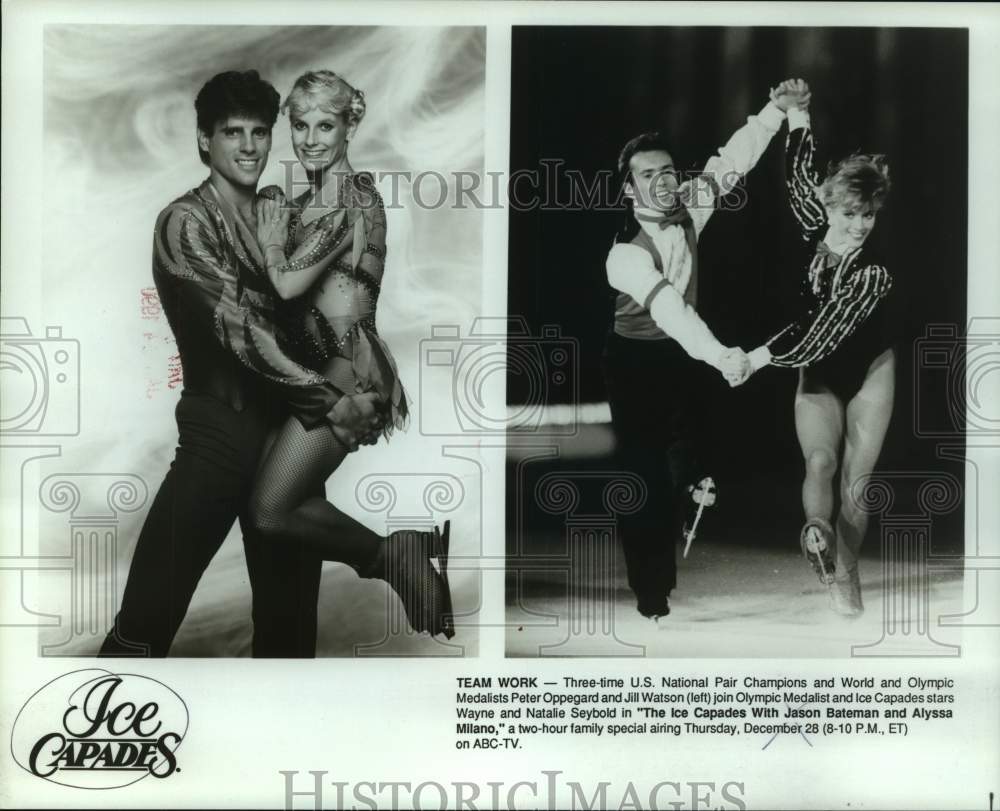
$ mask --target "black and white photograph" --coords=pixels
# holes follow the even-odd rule
[[[996,190],[1000,185],[1000,6],[956,3],[593,2],[589,0],[140,0],[3,0],[0,302],[0,808],[535,809],[990,809],[1000,805],[1000,501],[1000,235]]]
[[[462,656],[475,649],[474,615],[480,598],[473,574],[448,564],[479,549],[478,468],[443,456],[438,442],[414,429],[420,410],[447,407],[451,392],[420,381],[419,340],[435,322],[469,320],[479,312],[482,216],[444,203],[441,183],[460,171],[483,171],[484,29],[302,26],[47,25],[43,31],[44,177],[53,194],[45,214],[42,289],[46,313],[70,347],[73,378],[53,385],[48,399],[76,395],[76,435],[57,458],[38,460],[42,557],[73,556],[70,577],[43,576],[25,603],[35,612],[73,617],[58,628],[39,628],[44,654],[113,657]],[[30,425],[31,391],[5,388],[12,429],[45,434],[57,415]],[[47,354],[46,335],[7,308],[3,325],[33,338]]]
[[[966,326],[968,36],[962,29],[567,27],[514,27],[512,37],[511,174],[524,180],[511,193],[508,308],[517,331],[540,336],[538,357],[521,362],[513,340],[508,369],[508,406],[528,417],[509,434],[508,497],[508,655],[521,656],[811,657],[874,654],[887,646],[948,649],[949,629],[916,630],[925,619],[962,613],[964,449],[959,435],[940,459],[937,429],[948,422],[965,375],[962,356],[947,349]],[[901,623],[884,633],[889,614]]]

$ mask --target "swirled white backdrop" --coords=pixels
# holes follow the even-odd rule
[[[196,150],[193,98],[208,77],[223,70],[255,68],[285,96],[295,77],[307,69],[332,68],[367,93],[368,113],[351,145],[352,165],[378,174],[483,172],[485,37],[483,28],[410,28],[74,25],[46,27],[44,45],[45,245],[43,286],[48,324],[60,324],[64,336],[81,341],[81,432],[63,445],[63,457],[46,462],[45,472],[133,474],[147,482],[151,500],[172,457],[176,436],[173,412],[179,390],[169,384],[173,344],[165,320],[150,308],[141,291],[151,288],[151,230],[159,209],[206,176]],[[380,184],[389,207],[387,272],[378,312],[378,328],[394,352],[418,416],[408,432],[352,456],[327,484],[330,499],[377,530],[385,530],[387,517],[360,507],[354,488],[365,475],[412,483],[404,474],[419,471],[460,479],[463,498],[451,515],[458,553],[475,553],[480,538],[478,465],[443,457],[439,440],[419,435],[419,412],[452,408],[449,388],[418,386],[420,340],[429,337],[434,322],[468,326],[481,307],[482,213],[473,208],[415,206],[409,181],[397,181],[400,206],[391,206],[392,182]],[[242,548],[234,528],[202,581],[172,652],[181,655],[246,655],[249,650],[249,590]],[[352,655],[355,643],[379,640],[386,625],[384,590],[358,580],[346,567],[327,566],[320,602],[320,655]],[[146,508],[119,516],[117,578],[122,585]],[[67,515],[41,513],[42,554],[68,554]],[[283,183],[284,163],[294,159],[285,117],[276,126],[271,161],[261,183]],[[456,609],[476,610],[478,577],[455,573]],[[68,583],[51,582],[41,600],[46,611],[68,615]],[[427,640],[397,639],[393,649],[418,652]],[[424,202],[440,196],[437,179],[422,186]],[[63,638],[66,628],[45,630],[43,643]],[[82,654],[95,647],[93,638],[73,642]],[[405,499],[421,501],[402,487],[399,510],[406,510]],[[475,644],[470,630],[455,640]]]

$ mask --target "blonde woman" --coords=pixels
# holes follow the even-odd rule
[[[377,333],[375,318],[386,253],[386,221],[383,203],[369,174],[355,172],[348,157],[348,147],[366,111],[365,95],[332,71],[320,70],[299,76],[281,109],[288,114],[294,151],[309,177],[310,189],[289,202],[275,186],[263,190],[257,206],[257,239],[265,260],[267,276],[283,303],[281,319],[287,341],[299,361],[321,373],[344,393],[377,393],[380,405],[366,444],[402,425],[407,415],[407,401],[391,352]],[[296,539],[325,559],[351,563],[362,577],[384,578],[400,596],[413,629],[454,636],[447,578],[448,523],[443,532],[396,532],[384,539],[315,494],[355,446],[328,423],[309,430],[292,417],[279,430],[260,467],[251,501],[251,519],[264,536],[280,542]],[[438,558],[440,573],[429,561]]]
[[[804,238],[813,248],[813,255],[802,281],[799,311],[794,321],[749,355],[753,371],[768,365],[800,368],[795,404],[795,425],[806,466],[802,494],[806,521],[799,539],[805,556],[830,590],[833,610],[848,617],[864,612],[857,561],[868,520],[851,495],[852,484],[872,471],[880,453],[893,408],[895,359],[891,321],[886,303],[893,279],[867,241],[890,188],[888,165],[882,155],[854,154],[830,166],[826,178],[821,180],[814,169],[814,148],[808,113],[804,106],[789,108],[786,165],[789,201]],[[797,79],[779,87],[779,91],[802,90]],[[839,488],[833,484],[839,469]]]

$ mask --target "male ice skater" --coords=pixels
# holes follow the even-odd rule
[[[669,594],[676,585],[675,541],[681,528],[681,515],[696,506],[695,500],[714,500],[714,486],[698,453],[699,419],[705,412],[705,394],[714,383],[712,369],[719,371],[732,386],[742,382],[750,372],[750,362],[740,348],[727,348],[719,342],[696,311],[699,279],[697,240],[717,204],[756,163],[781,125],[790,102],[789,94],[772,93],[770,102],[731,137],[696,178],[681,184],[667,142],[659,133],[643,133],[627,142],[617,162],[628,201],[627,223],[606,260],[609,284],[617,291],[614,324],[605,347],[604,368],[620,466],[643,479],[646,500],[636,513],[622,517],[622,533],[628,580],[641,615],[655,619],[669,614]]]
[[[344,395],[323,377],[290,359],[279,344],[273,322],[274,302],[256,239],[254,207],[257,183],[267,163],[280,95],[254,71],[221,73],[204,84],[195,101],[199,155],[211,173],[201,185],[173,202],[160,213],[154,233],[153,277],[182,361],[184,386],[176,411],[179,435],[176,455],[147,516],[135,550],[119,614],[99,653],[103,656],[166,656],[199,580],[236,519],[240,520],[252,593],[253,656],[315,656],[320,561],[292,543],[270,544],[256,537],[246,516],[252,482],[269,428],[291,411],[311,430],[331,430],[352,450],[361,442],[372,442],[379,425],[373,394]]]

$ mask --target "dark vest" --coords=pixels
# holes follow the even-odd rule
[[[615,311],[614,332],[624,337],[641,340],[661,340],[669,337],[657,326],[648,309],[624,292],[618,292],[615,302]],[[662,259],[652,239],[641,227],[629,244],[639,247],[651,254],[655,268],[661,273],[663,272]],[[684,295],[684,301],[694,308],[697,300],[697,262],[693,261],[690,281]]]

